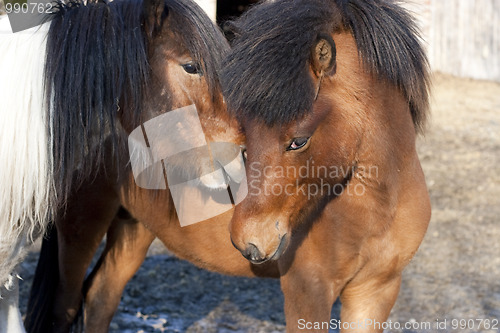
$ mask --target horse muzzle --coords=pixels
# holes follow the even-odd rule
[[[261,264],[270,260],[278,260],[288,247],[290,240],[288,233],[279,237],[278,246],[274,250],[267,253],[262,250],[255,244],[251,242],[247,243],[245,248],[242,251],[233,241],[233,244],[242,254],[249,261],[254,264]]]

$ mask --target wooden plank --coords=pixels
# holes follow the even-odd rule
[[[500,1],[494,0],[425,0],[411,3],[406,6],[416,13],[428,50],[431,65],[434,70],[462,77],[500,81]]]

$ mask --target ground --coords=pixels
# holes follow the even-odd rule
[[[399,297],[390,317],[393,326],[387,328],[387,332],[499,332],[500,328],[500,180],[500,84],[456,78],[436,73],[434,77],[432,113],[426,135],[418,139],[418,148],[432,201],[433,215],[427,234],[418,253],[405,271]],[[156,243],[152,248],[145,263],[127,287],[116,315],[111,325],[111,332],[180,332],[259,333],[284,332],[283,299],[278,280],[237,278],[224,276],[199,269],[186,262],[177,260]],[[35,251],[21,267],[21,305],[24,312],[28,292],[36,261]],[[488,329],[486,320],[479,328],[479,319],[497,320],[497,327]],[[338,317],[339,303],[331,314]],[[470,329],[461,329],[460,324],[470,325]],[[409,329],[397,329],[409,322]]]

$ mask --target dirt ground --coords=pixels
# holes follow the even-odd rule
[[[434,80],[432,114],[426,135],[418,140],[418,147],[432,200],[433,217],[421,248],[405,272],[400,294],[390,317],[392,324],[385,332],[500,332],[500,326],[500,188],[500,84],[462,79],[436,74]],[[259,333],[284,332],[283,298],[278,280],[235,278],[201,270],[188,263],[170,256],[159,243],[155,243],[145,263],[127,287],[116,315],[111,325],[111,332],[182,332]],[[29,287],[36,262],[36,252],[21,267],[21,305],[24,312]],[[489,319],[491,326],[497,320],[496,328],[487,329],[486,321],[479,327],[480,319]],[[340,303],[336,303],[332,312],[333,318],[338,317]],[[461,329],[460,324],[469,325],[469,329]]]

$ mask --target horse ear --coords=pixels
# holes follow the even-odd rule
[[[322,76],[324,74],[331,75],[335,74],[336,68],[336,48],[335,43],[330,35],[322,34],[318,36],[318,37],[311,50],[311,65],[313,70],[318,77]]]
[[[165,3],[165,0],[143,0],[143,22],[146,34],[150,38],[160,29],[166,16],[168,15],[168,9]]]

